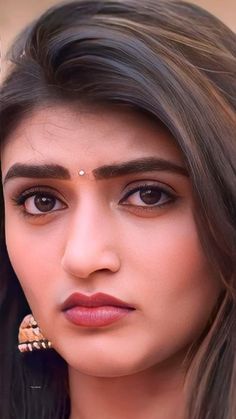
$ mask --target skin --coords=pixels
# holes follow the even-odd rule
[[[164,419],[183,418],[185,359],[188,349],[206,325],[219,293],[219,285],[213,277],[200,244],[195,222],[192,188],[189,177],[166,171],[152,171],[100,180],[94,178],[92,170],[103,165],[123,162],[141,157],[153,156],[160,157],[184,166],[184,160],[171,135],[163,126],[137,113],[120,109],[71,109],[65,105],[38,110],[23,120],[8,140],[3,149],[1,158],[3,179],[11,166],[16,163],[54,163],[64,165],[70,172],[72,180],[15,178],[9,180],[4,187],[6,222],[6,239],[10,260],[27,298],[33,313],[45,336],[52,341],[54,347],[68,363],[72,411],[70,419],[135,419]],[[136,308],[128,316],[106,327],[90,328],[74,325],[67,320],[61,310],[61,305],[75,290],[88,295],[101,291],[123,300]],[[45,185],[57,198],[55,206],[45,217],[25,217],[22,211],[39,212],[34,203],[34,197],[28,198],[23,207],[16,206],[12,200],[17,194],[38,185]],[[151,209],[145,210],[148,206],[141,198],[140,192],[133,193],[125,202],[120,202],[129,188],[146,184],[154,184],[173,192],[177,199],[170,201],[166,194],[159,195]],[[85,171],[85,176],[77,176],[80,169]],[[159,203],[168,201],[168,205],[160,207]]]

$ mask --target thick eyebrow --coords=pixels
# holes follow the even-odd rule
[[[63,179],[70,180],[71,178],[69,171],[61,165],[53,164],[45,164],[37,165],[29,164],[17,163],[11,166],[6,175],[4,179],[3,184],[4,186],[10,179],[17,178],[34,178]]]
[[[125,162],[108,165],[104,165],[93,170],[92,173],[97,180],[108,179],[131,174],[152,171],[165,171],[174,173],[188,177],[188,172],[186,168],[174,162],[160,158],[150,157],[146,157]],[[20,177],[33,178],[70,180],[71,176],[69,170],[61,165],[53,164],[29,165],[30,164],[15,163],[8,171],[4,179],[3,184],[4,185],[11,179]]]
[[[122,176],[135,173],[139,173],[151,171],[164,171],[173,172],[180,175],[188,177],[188,172],[186,168],[171,161],[159,158],[151,157],[146,157],[124,162],[119,164],[109,165],[105,165],[100,167],[93,170],[94,177],[97,179],[104,179]]]

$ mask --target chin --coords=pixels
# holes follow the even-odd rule
[[[81,354],[79,351],[76,353],[69,352],[71,353],[66,355],[68,356],[63,356],[68,365],[69,369],[75,370],[80,373],[85,374],[90,376],[101,377],[119,377],[136,374],[151,367],[155,365],[155,361],[151,362],[149,355],[139,354],[139,357],[136,350],[134,353],[127,356],[118,351],[115,353],[110,354],[103,352],[97,353],[89,356],[85,354]]]

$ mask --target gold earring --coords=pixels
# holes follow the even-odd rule
[[[38,350],[49,349],[52,347],[52,343],[44,337],[39,327],[32,314],[27,314],[24,318],[20,325],[19,330],[18,339],[19,345],[18,343],[18,348],[20,352],[31,352],[34,350]]]

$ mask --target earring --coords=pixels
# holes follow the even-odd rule
[[[18,343],[18,348],[20,352],[31,352],[34,350],[50,349],[52,347],[52,343],[44,337],[39,327],[32,314],[27,314],[24,318],[20,325],[19,330],[18,339],[19,345]]]

